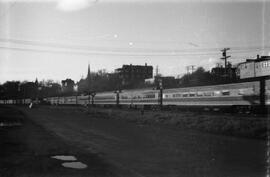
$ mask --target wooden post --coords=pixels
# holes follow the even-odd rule
[[[160,88],[160,109],[162,109],[163,103],[163,90],[164,89]]]
[[[96,92],[94,90],[91,94],[92,101],[91,99],[92,103],[92,106],[94,106],[94,98],[96,94]]]
[[[159,81],[160,97],[160,108],[162,111],[163,103],[163,87],[162,80]]]
[[[119,106],[119,91],[116,91],[116,104],[118,108]]]
[[[266,77],[260,77],[260,109],[262,112],[260,113],[266,113],[266,98],[265,89],[266,81]]]
[[[88,92],[88,105],[90,105],[90,92]]]

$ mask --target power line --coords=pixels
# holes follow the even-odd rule
[[[0,41],[5,42],[15,43],[19,44],[28,45],[33,45],[49,47],[68,48],[79,49],[83,49],[94,48],[92,47],[94,46],[78,45],[76,45],[72,44],[72,45],[60,43],[50,42],[45,42],[29,40],[13,39],[4,38],[0,38]],[[177,49],[176,51],[186,52],[190,51],[194,52],[195,51],[216,51],[221,49],[216,47],[214,48],[205,48],[187,49],[183,49],[181,50]],[[248,50],[261,49],[264,47],[256,46],[244,47],[234,46],[236,47],[231,47],[233,51],[238,50]],[[145,48],[132,48],[135,49],[140,49],[138,50],[147,49]],[[97,49],[100,48],[105,48],[103,47],[94,47],[95,48]],[[270,48],[269,46],[265,46],[265,48]],[[120,49],[122,48],[118,48],[116,49]],[[160,48],[159,51],[161,51]],[[164,42],[159,42],[162,43]],[[169,50],[164,50],[167,51]]]
[[[181,49],[175,50],[154,49],[138,48],[118,48],[98,47],[94,46],[76,45],[63,44],[59,43],[47,42],[43,42],[27,40],[13,39],[0,38],[0,42],[17,44],[25,46],[44,47],[48,47],[53,49],[45,49],[14,47],[9,47],[3,46],[0,48],[5,49],[18,50],[42,52],[59,53],[66,53],[66,52],[75,54],[88,55],[113,55],[136,56],[185,56],[190,55],[188,56],[205,55],[218,55],[219,48],[206,48],[198,50]],[[258,52],[264,50],[267,46],[265,48],[253,46],[251,47],[236,47],[232,48],[231,53],[249,53]],[[66,51],[59,51],[59,49],[64,50]],[[68,51],[71,49],[73,51]]]
[[[133,53],[129,52],[123,53],[125,52],[109,51],[87,51],[83,52],[77,51],[68,51],[54,50],[42,49],[38,49],[24,48],[14,47],[0,46],[0,49],[5,49],[21,51],[37,52],[46,53],[52,53],[65,54],[69,54],[88,55],[107,55],[126,56],[182,56],[201,55],[217,55],[215,54],[186,54],[168,53]]]
[[[71,44],[73,45],[59,43],[51,42],[44,42],[27,40],[13,39],[0,38],[0,42],[6,42],[18,44],[36,46],[44,47],[57,48],[61,48],[79,50],[115,50],[119,51],[124,50],[130,50],[131,48],[122,48],[118,47],[119,48],[115,48],[109,47],[111,48],[92,46],[81,45],[77,45]],[[185,53],[186,52],[215,52],[221,49],[219,48],[209,48],[189,49],[185,49],[169,50],[159,49],[139,48],[132,48],[133,52],[139,51],[137,52],[145,52],[143,51],[150,52],[174,52],[176,53],[181,52]],[[268,48],[270,48],[269,46],[265,46],[265,48],[260,47],[256,46],[251,46],[253,47],[232,47],[232,51],[238,52],[243,51],[243,52],[249,50],[262,50]]]
[[[191,54],[181,53],[133,53],[129,52],[123,53],[125,52],[111,51],[87,51],[83,52],[77,51],[57,50],[39,49],[24,48],[14,47],[0,46],[0,49],[4,49],[22,51],[37,52],[44,53],[48,53],[67,54],[86,55],[105,55],[124,56],[212,56],[217,55],[218,57],[219,53],[218,52],[216,53],[195,53]],[[243,52],[246,53],[250,53],[248,52]]]

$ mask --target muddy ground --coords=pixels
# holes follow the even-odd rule
[[[85,176],[107,177],[116,176],[114,168],[102,160],[98,155],[72,145],[60,138],[55,134],[46,130],[42,125],[38,125],[37,123],[26,117],[17,109],[13,107],[4,107],[0,106],[0,122],[4,122],[5,124],[11,126],[0,127],[0,176],[3,177],[87,177]],[[82,170],[65,168],[61,165],[62,161],[50,157],[55,155],[74,155],[80,161],[88,165],[88,168]]]
[[[175,124],[159,123],[151,123],[145,117],[149,112],[142,115],[136,111],[112,110],[108,109],[100,110],[94,109],[90,110],[80,107],[64,107],[40,106],[32,109],[26,108],[19,108],[29,119],[52,134],[61,139],[61,141],[80,149],[90,154],[96,154],[101,159],[117,169],[116,173],[125,176],[138,176],[153,177],[160,176],[171,177],[200,176],[214,177],[218,176],[235,177],[245,177],[252,176],[256,177],[265,176],[267,164],[266,162],[267,142],[262,139],[252,139],[205,132],[185,126],[175,126]],[[185,115],[190,117],[182,118],[188,121],[193,115]],[[85,156],[85,160],[92,159]],[[158,118],[159,121],[165,121],[161,118]],[[209,116],[208,119],[213,119]],[[122,173],[123,171],[127,174]]]

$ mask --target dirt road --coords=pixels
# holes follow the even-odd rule
[[[29,109],[25,108],[21,109],[30,119],[43,126],[47,130],[54,133],[65,141],[97,154],[104,159],[120,168],[128,171],[135,176],[144,176],[149,177],[164,176],[172,177],[179,176],[183,177],[188,176],[200,176],[215,177],[219,176],[240,177],[255,176],[253,177],[265,176],[266,172],[266,142],[262,140],[247,139],[202,133],[197,131],[187,130],[165,125],[145,125],[118,119],[98,118],[86,114],[83,110],[76,108],[66,108],[38,107],[40,108]]]

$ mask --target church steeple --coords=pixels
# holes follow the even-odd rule
[[[38,85],[38,79],[36,77],[35,84],[37,87]]]
[[[88,64],[88,71],[86,79],[85,78],[87,89],[90,90],[91,82],[91,77],[90,68],[90,64]]]

